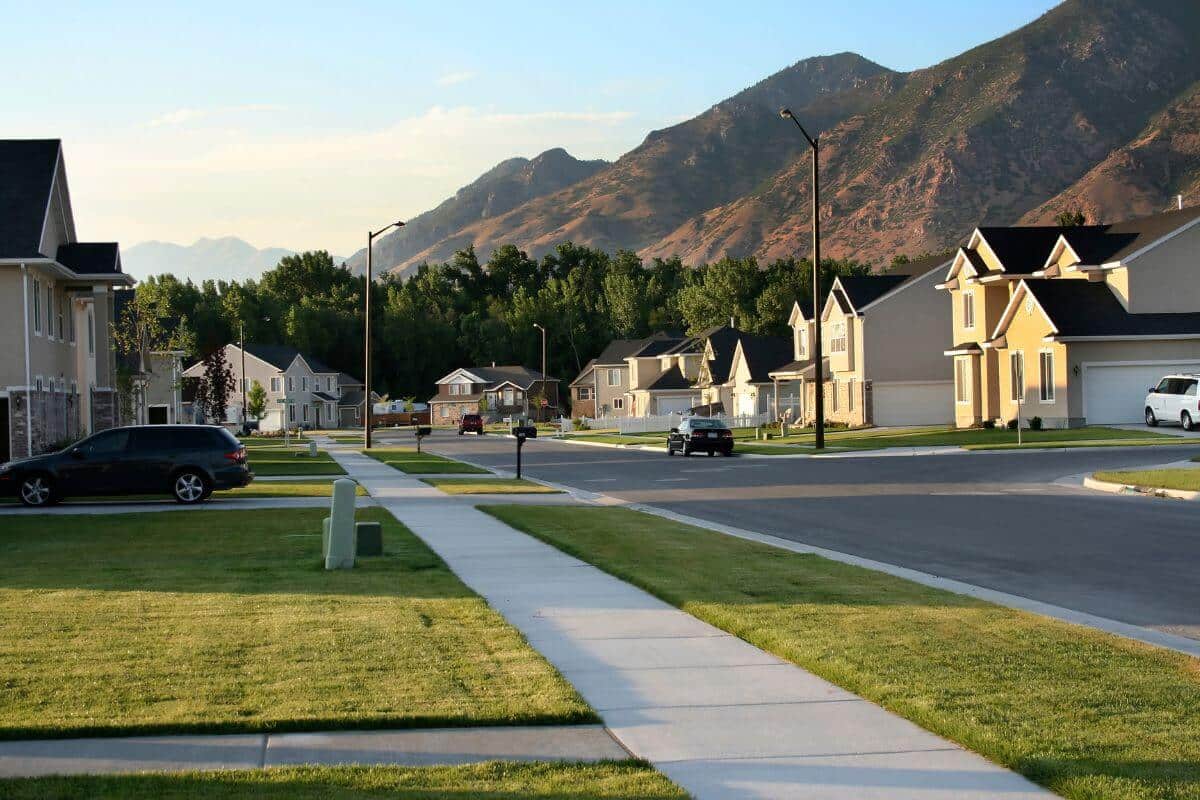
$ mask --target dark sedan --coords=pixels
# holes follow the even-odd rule
[[[731,456],[734,448],[734,439],[732,431],[719,420],[705,417],[691,417],[683,420],[678,428],[672,428],[667,437],[667,451],[670,456],[680,451],[685,457],[697,452],[706,452],[710,457],[718,452],[725,456]]]
[[[24,505],[37,507],[49,505],[67,497],[76,497],[166,494],[185,504],[198,503],[208,498],[214,490],[243,487],[255,478],[247,462],[245,447],[225,428],[214,426],[178,425],[153,425],[116,428],[97,433],[61,451],[0,465],[0,492],[18,497]]]

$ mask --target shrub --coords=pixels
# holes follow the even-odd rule
[[[1007,421],[1006,426],[1009,431],[1014,431],[1018,428],[1019,420],[1015,418]]]
[[[578,431],[582,431],[587,430],[587,426],[583,418],[579,417],[573,419],[572,424],[573,430]]]
[[[1042,430],[1043,426],[1043,419],[1039,416],[1034,416],[1029,419],[1029,429],[1034,431],[1038,431]]]
[[[988,419],[981,422],[981,428],[987,430],[993,430],[996,426],[995,420]]]

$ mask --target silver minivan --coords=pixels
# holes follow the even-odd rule
[[[1164,377],[1157,386],[1150,389],[1145,401],[1145,420],[1147,425],[1156,426],[1159,422],[1170,423],[1179,422],[1186,431],[1195,430],[1200,421],[1200,398],[1197,393],[1200,376],[1193,374],[1178,374]]]

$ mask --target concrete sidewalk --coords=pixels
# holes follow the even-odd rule
[[[427,502],[437,490],[358,453],[335,452],[334,457],[407,527],[429,544],[470,587],[479,593],[528,639],[602,715],[610,731],[632,754],[648,760],[699,800],[722,798],[1030,798],[1051,796],[1021,777],[673,607],[632,586],[509,527],[467,504]]]
[[[619,744],[599,725],[568,726],[463,728],[263,734],[189,735],[0,742],[0,778],[64,775],[230,769],[253,769],[289,765],[339,765],[343,764],[417,766],[466,764],[493,760],[514,761],[593,761],[629,758]]]

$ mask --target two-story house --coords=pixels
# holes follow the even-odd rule
[[[666,338],[664,333],[655,336],[638,339],[619,339],[611,341],[598,356],[587,364],[569,385],[573,415],[579,417],[614,417],[629,416],[630,409],[626,395],[630,387],[629,378],[629,365],[625,359],[639,351],[655,338]]]
[[[626,357],[629,385],[624,397],[628,415],[641,417],[686,412],[702,403],[700,393],[695,387],[703,357],[702,343],[693,337],[656,336],[647,341],[640,349]]]
[[[822,312],[823,349],[830,362],[826,375],[826,419],[854,426],[867,425],[890,426],[948,424],[955,418],[947,397],[953,377],[941,354],[948,345],[949,310],[936,288],[950,260],[946,256],[937,256],[908,263],[889,273],[865,276],[840,276],[833,282]]]
[[[738,342],[743,333],[733,326],[732,321],[730,325],[715,326],[701,332],[696,337],[702,344],[702,358],[699,365],[696,387],[700,392],[699,412],[705,415],[733,413],[733,383],[731,379],[731,366]]]
[[[791,338],[743,334],[738,339],[730,364],[728,385],[732,400],[727,412],[737,416],[749,416],[767,414],[774,418],[778,416],[778,396],[775,391],[777,384],[770,373],[793,362],[793,342]]]
[[[558,407],[558,379],[546,376],[539,371],[520,366],[493,366],[487,367],[458,368],[437,381],[437,393],[429,402],[433,424],[456,424],[464,414],[480,413],[490,420],[508,417],[528,418],[542,414],[552,414]]]
[[[334,428],[340,426],[340,372],[288,345],[246,343],[244,360],[241,348],[232,343],[224,346],[226,361],[234,376],[234,391],[229,395],[225,421],[242,422],[243,393],[248,394],[256,380],[264,388],[266,395],[266,413],[259,423],[260,431],[274,431],[297,427],[309,429]],[[204,362],[200,361],[187,368],[182,375],[187,380],[199,380],[204,376]]]
[[[41,453],[68,439],[110,427],[120,422],[115,387],[116,362],[111,341],[114,287],[130,285],[133,279],[123,273],[117,243],[82,243],[77,237],[60,140],[0,140],[0,325],[6,326],[8,346],[0,354],[0,461]]]
[[[1146,391],[1168,372],[1200,372],[1200,207],[1189,207],[1113,224],[1066,227],[1050,226],[985,227],[975,230],[965,247],[959,249],[940,287],[950,295],[954,346],[944,352],[953,361],[955,418],[958,427],[1039,417],[1047,427],[1126,423],[1144,420]]]
[[[128,396],[119,399],[122,421],[129,424],[176,424],[184,421],[182,400],[183,370],[182,362],[187,353],[181,350],[152,350],[147,343],[143,343],[134,353],[118,354],[118,373],[123,371],[130,376],[130,385],[124,388],[118,385],[118,391],[128,392]],[[119,326],[127,315],[136,315],[135,288],[122,288],[114,291],[114,319]]]
[[[816,371],[814,359],[815,350],[812,346],[815,334],[815,319],[810,298],[805,297],[794,302],[789,316],[788,325],[792,330],[792,360],[771,370],[768,374],[774,382],[775,410],[776,417],[785,417],[790,422],[804,423],[810,421],[814,413],[815,392],[814,388]],[[823,376],[829,376],[829,361],[827,354],[822,360]]]

